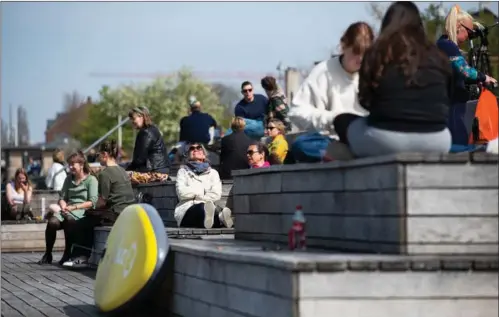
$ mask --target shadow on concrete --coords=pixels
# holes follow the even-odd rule
[[[85,305],[72,305],[63,307],[64,313],[69,317],[94,317],[105,316],[105,315],[99,312],[96,306],[88,304],[83,304]]]

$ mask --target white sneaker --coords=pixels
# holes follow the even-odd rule
[[[227,228],[232,228],[233,226],[233,222],[230,208],[224,207],[220,213],[218,215],[220,220],[224,225]]]
[[[215,210],[216,210],[216,207],[214,203],[210,201],[209,201],[204,204],[205,215],[204,222],[204,226],[206,229],[210,229],[213,227]]]

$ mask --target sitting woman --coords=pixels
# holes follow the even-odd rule
[[[142,183],[158,181],[167,181],[169,170],[169,162],[166,147],[161,133],[157,127],[152,123],[151,117],[149,111],[146,107],[141,106],[131,109],[128,115],[134,127],[138,132],[135,143],[132,162],[127,166],[126,170],[131,172],[131,178],[134,183]]]
[[[218,207],[213,203],[220,199],[222,194],[222,184],[218,172],[210,167],[207,157],[207,153],[203,145],[195,143],[189,145],[186,155],[186,163],[179,168],[176,180],[176,190],[179,202],[175,209],[174,215],[179,227],[202,228],[208,229],[213,227],[218,228],[224,227],[231,228],[233,224],[231,212],[230,208],[222,208]]]
[[[57,191],[61,190],[65,180],[67,176],[66,170],[64,166],[64,152],[60,149],[55,149],[52,156],[53,160],[53,163],[49,169],[45,181],[47,188]]]
[[[451,135],[446,126],[450,104],[449,93],[452,78],[451,69],[445,57],[427,37],[419,11],[415,3],[398,1],[389,7],[383,19],[379,37],[365,56],[360,70],[359,93],[360,104],[371,113],[366,117],[359,117],[352,114],[344,114],[337,117],[333,123],[341,141],[349,145],[354,155],[358,157],[377,156],[405,152],[425,152],[448,153],[451,146]]]
[[[266,134],[272,139],[268,146],[268,150],[270,155],[277,164],[283,164],[285,158],[288,152],[288,142],[284,136],[286,128],[282,121],[274,118],[269,120],[266,127]]]
[[[32,219],[33,217],[30,205],[32,196],[33,189],[29,180],[27,174],[25,170],[21,168],[18,168],[15,173],[14,180],[6,184],[6,194],[7,204],[8,213],[11,219],[19,220],[24,218],[25,219]]]
[[[370,47],[374,38],[374,34],[370,26],[362,21],[350,25],[340,39],[342,54],[331,58],[316,65],[301,85],[293,99],[290,108],[289,115],[291,122],[302,131],[311,131],[326,132],[333,136],[337,136],[334,130],[333,121],[337,115],[344,113],[351,113],[363,116],[367,114],[366,110],[360,106],[357,99],[359,76],[359,71],[365,51]]]
[[[268,148],[263,143],[257,142],[259,143],[254,143],[249,146],[247,150],[247,157],[250,168],[261,168],[268,167],[272,164],[268,161],[271,158],[269,154]]]
[[[265,76],[261,81],[261,86],[265,91],[269,100],[267,115],[267,119],[269,120],[274,118],[280,120],[284,125],[286,130],[291,130],[291,122],[288,116],[289,108],[287,99],[283,91],[279,86],[275,78],[271,76]]]
[[[98,199],[98,182],[95,176],[90,174],[90,168],[83,153],[80,151],[69,156],[67,161],[70,170],[70,174],[66,179],[60,192],[58,204],[49,205],[50,213],[47,217],[48,221],[45,233],[46,252],[38,264],[48,264],[52,263],[52,251],[56,238],[56,234],[58,230],[63,229],[65,234],[65,249],[62,257],[59,263],[61,265],[70,259],[71,253],[71,249],[75,239],[75,230],[76,221],[82,219],[85,215],[85,211],[95,207]]]
[[[85,248],[74,248],[70,256],[72,260],[63,263],[63,266],[83,268],[88,265],[88,259],[91,254],[91,249],[94,243],[94,228],[99,225],[113,225],[122,211],[128,206],[136,202],[129,175],[124,169],[117,164],[118,148],[116,143],[113,139],[111,142],[107,141],[101,143],[97,157],[102,167],[106,167],[98,174],[98,198],[95,210],[86,210],[84,218],[78,221],[74,233],[75,239],[75,243]]]

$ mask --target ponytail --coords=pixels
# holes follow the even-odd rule
[[[445,28],[448,38],[457,45],[457,32],[458,16],[460,11],[460,7],[458,5],[454,5],[451,9],[445,20]]]
[[[457,45],[458,44],[457,39],[458,22],[465,20],[469,20],[472,21],[474,25],[478,27],[482,27],[480,23],[474,21],[474,18],[467,12],[462,10],[459,5],[454,5],[451,9],[445,20],[445,30],[447,35],[449,39]]]

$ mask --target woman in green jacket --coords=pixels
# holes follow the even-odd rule
[[[74,230],[76,221],[84,217],[86,210],[95,208],[98,198],[98,182],[95,176],[91,175],[90,168],[83,153],[80,151],[69,156],[67,160],[70,172],[64,183],[63,187],[59,194],[59,199],[58,204],[50,205],[47,225],[45,233],[46,251],[39,264],[52,264],[52,250],[55,243],[57,231],[63,229],[65,234],[65,248],[64,253],[59,263],[60,265],[70,259],[71,249],[74,239]]]

